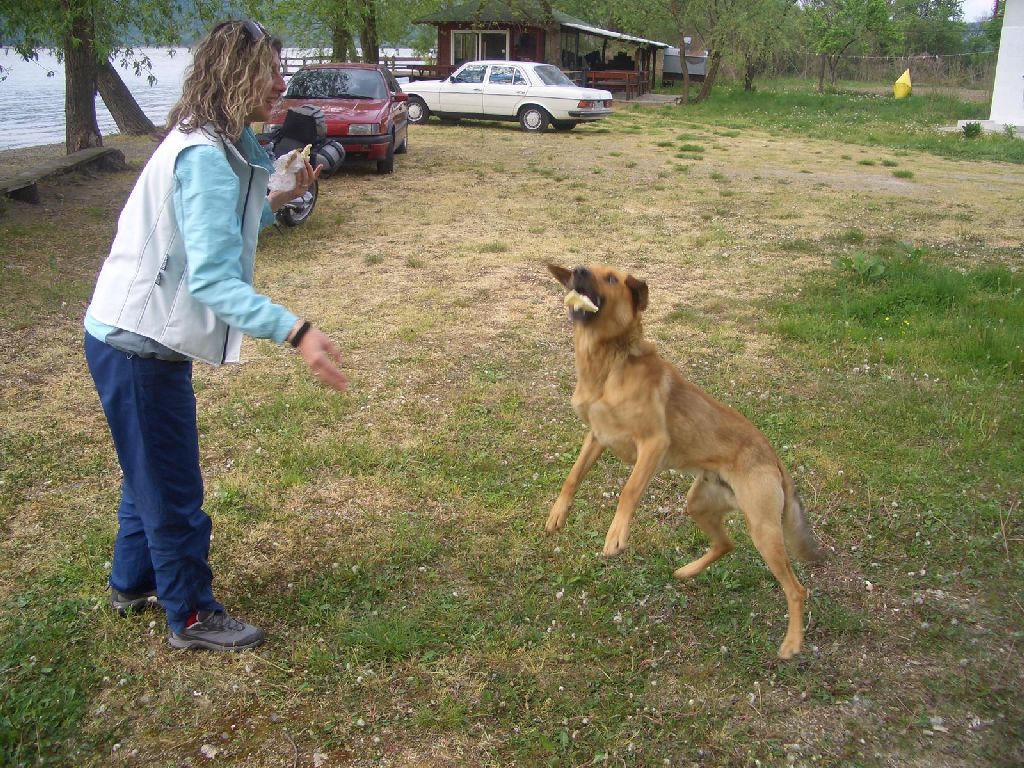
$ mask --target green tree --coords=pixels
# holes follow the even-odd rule
[[[904,53],[911,54],[927,53],[945,55],[963,53],[967,26],[963,21],[962,0],[895,0],[893,7],[893,16],[895,24],[904,40]]]
[[[983,36],[987,38],[993,50],[998,50],[1000,45],[1002,28],[1005,10],[1005,2],[999,4],[997,13],[982,22],[981,27]]]
[[[763,0],[748,5],[735,27],[729,43],[733,55],[740,59],[746,92],[753,90],[754,78],[795,49],[799,36],[797,27],[798,11],[796,0]]]
[[[335,61],[355,60],[357,56],[357,39],[362,50],[362,60],[369,62],[378,62],[379,48],[383,43],[398,43],[409,36],[411,20],[434,10],[439,6],[440,0],[295,0],[287,3],[280,3],[273,0],[250,0],[245,7],[248,12],[264,21],[270,28],[283,34],[289,45],[300,47],[330,47]]]
[[[58,0],[52,3],[35,0],[5,0],[0,19],[0,38],[16,41],[15,50],[26,59],[34,58],[40,50],[50,50],[63,59],[65,71],[65,145],[68,154],[87,147],[103,145],[96,118],[95,101],[99,77],[104,78],[104,95],[115,118],[127,119],[134,105],[136,119],[141,112],[127,88],[118,88],[112,78],[121,79],[110,63],[110,58],[119,54],[131,56],[131,49],[124,45],[130,31],[140,43],[165,44],[176,42],[182,14],[175,0]]]
[[[819,74],[819,91],[823,91],[826,65],[829,73],[830,84],[835,85],[837,65],[848,52],[859,50],[870,50],[873,44],[877,50],[883,50],[896,40],[898,33],[889,13],[889,8],[885,0],[807,0],[804,4],[804,14],[807,36],[816,53],[821,56],[821,66]]]

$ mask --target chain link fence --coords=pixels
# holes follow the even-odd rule
[[[906,69],[910,69],[913,86],[921,86],[991,90],[994,79],[998,51],[984,51],[974,53],[950,55],[864,56],[844,56],[837,65],[836,82],[893,83]],[[816,54],[807,53],[793,55],[758,73],[756,79],[780,77],[792,77],[817,83],[822,65],[822,58]],[[738,61],[731,57],[723,60],[721,76],[729,80],[742,82],[744,73]],[[826,64],[825,79],[827,84],[830,75]]]

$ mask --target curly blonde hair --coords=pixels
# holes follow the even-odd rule
[[[275,59],[281,50],[281,41],[272,37],[254,22],[232,20],[218,24],[194,49],[192,63],[186,71],[181,97],[170,111],[167,121],[167,131],[176,127],[187,134],[211,124],[216,131],[233,141],[238,141],[245,126],[247,117],[260,103],[277,71]],[[263,35],[257,38],[256,30]]]

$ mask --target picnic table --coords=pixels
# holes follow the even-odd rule
[[[647,88],[646,73],[632,70],[590,70],[587,74],[587,84],[591,87],[624,92],[626,100],[632,99],[646,92]]]

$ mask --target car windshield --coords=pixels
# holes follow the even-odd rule
[[[370,69],[325,68],[302,70],[293,75],[284,98],[295,99],[334,99],[345,98],[368,99],[385,99],[387,93],[384,80],[378,71]]]
[[[535,67],[535,71],[545,85],[556,86],[574,86],[575,84],[559,69],[553,65],[542,65]]]

